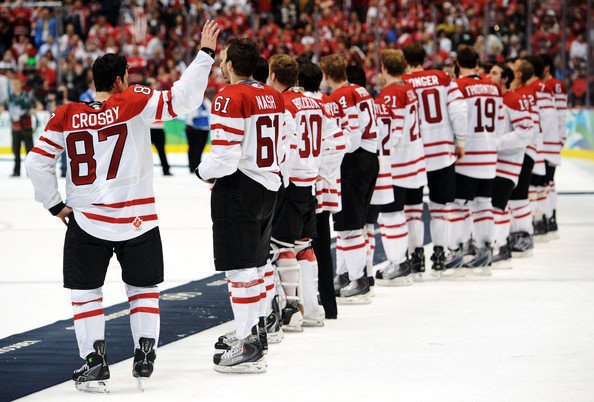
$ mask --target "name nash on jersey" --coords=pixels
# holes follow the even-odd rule
[[[87,127],[91,127],[99,125],[108,125],[114,123],[118,119],[119,115],[119,106],[114,107],[98,113],[77,113],[72,116],[72,127],[75,129]]]
[[[276,109],[277,107],[275,101],[274,96],[270,95],[259,95],[255,97],[257,102],[259,110],[260,109]]]

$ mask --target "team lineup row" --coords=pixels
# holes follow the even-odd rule
[[[268,344],[281,342],[284,330],[301,332],[304,326],[323,326],[324,319],[337,317],[336,304],[370,304],[374,285],[412,285],[414,276],[425,271],[423,209],[423,186],[429,186],[430,233],[433,243],[432,272],[436,275],[490,274],[490,265],[532,252],[532,235],[556,233],[553,173],[563,144],[566,102],[562,84],[550,78],[551,60],[531,57],[492,67],[487,74],[478,70],[478,55],[470,46],[457,49],[457,80],[438,70],[424,70],[424,48],[416,44],[381,52],[381,71],[386,84],[375,100],[347,74],[346,62],[338,55],[325,56],[319,64],[285,55],[274,55],[263,71],[258,45],[247,39],[233,39],[220,52],[221,69],[230,84],[214,96],[211,113],[211,150],[196,170],[197,177],[210,184],[215,268],[226,273],[235,330],[218,338],[214,363],[217,372],[265,372]],[[163,92],[136,85],[128,87],[125,57],[111,55],[99,57],[92,68],[98,94],[94,102],[73,104],[58,109],[25,163],[40,202],[68,225],[64,249],[64,285],[71,290],[79,352],[86,364],[72,376],[79,390],[105,392],[109,371],[105,351],[102,287],[109,259],[115,252],[121,265],[129,299],[135,351],[133,372],[141,385],[152,374],[159,334],[158,283],[163,281],[163,262],[152,180],[152,160],[146,134],[151,121],[170,119],[197,108],[202,101],[218,35],[217,25],[209,21],[203,29],[202,50],[170,91]],[[69,160],[65,203],[59,195],[52,163],[65,151]],[[376,222],[389,263],[383,270],[372,272]],[[99,114],[118,107],[113,123],[102,125],[95,119],[81,119],[80,114]],[[330,215],[337,234],[335,270],[330,253]],[[82,128],[72,126],[72,115],[80,122],[97,122]],[[322,80],[332,89],[329,96],[319,91]]]

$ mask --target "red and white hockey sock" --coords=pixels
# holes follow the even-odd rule
[[[266,317],[267,305],[267,300],[266,295],[267,297],[266,285],[264,277],[266,272],[266,265],[258,268],[257,267],[260,286],[260,301],[258,307],[258,317]]]
[[[465,222],[470,216],[465,200],[460,199],[456,199],[454,203],[449,204],[450,208],[450,223],[449,244],[449,248],[453,250],[459,248],[460,244],[464,242]]]
[[[274,267],[269,259],[266,265],[263,270],[263,277],[265,285],[266,294],[265,301],[265,316],[271,315],[272,311],[272,304],[273,300],[276,295],[276,289],[274,277]]]
[[[363,275],[366,262],[366,244],[362,229],[351,231],[342,231],[338,232],[336,251],[337,255],[341,252],[343,260],[348,272],[350,281],[360,279]]]
[[[473,234],[478,246],[481,247],[488,243],[493,244],[494,229],[493,206],[492,208],[491,198],[481,197],[477,197],[469,204],[472,212],[473,230]]]
[[[537,200],[537,207],[542,216],[546,216],[548,217],[549,215],[547,215],[549,205],[547,197],[547,187],[538,187]],[[551,217],[552,215],[552,211],[551,209],[550,214]]]
[[[470,206],[470,202],[467,202],[463,208],[464,214],[464,219],[462,229],[463,227],[462,236],[462,241],[465,245],[473,236],[473,232],[474,228],[472,214]]]
[[[71,300],[73,308],[75,332],[79,349],[79,353],[81,358],[85,359],[87,355],[94,352],[93,343],[98,340],[104,340],[105,322],[104,311],[102,305],[102,288],[88,290],[71,290]]]
[[[338,245],[342,243],[341,234],[340,236],[341,231],[337,233],[336,242],[336,275],[340,275],[345,273],[348,272],[346,262],[344,258],[344,253],[339,250],[338,249]]]
[[[424,224],[422,218],[423,208],[423,204],[417,204],[415,205],[406,205],[404,210],[406,218],[408,229],[408,250],[411,255],[416,248],[423,247],[424,243]]]
[[[399,212],[380,213],[378,220],[380,224],[380,228],[383,248],[389,261],[392,263],[399,264],[406,260],[406,253],[408,245],[408,227],[406,223],[406,219],[403,211],[397,211]]]
[[[259,303],[261,298],[260,281],[257,268],[242,269],[227,271],[226,276],[230,279],[231,293],[230,299],[235,321],[234,322],[237,339],[244,339],[250,335],[252,327],[257,324],[259,316]]]
[[[139,339],[142,337],[155,339],[155,350],[158,344],[160,329],[159,290],[157,286],[151,287],[137,287],[126,285],[126,291],[130,307],[130,322],[131,330],[134,341],[135,348],[140,348]]]
[[[503,246],[507,243],[507,238],[510,234],[511,220],[508,208],[504,211],[498,208],[493,208],[494,226],[494,239],[496,248]]]
[[[545,215],[548,219],[552,218],[554,209],[556,208],[556,204],[557,196],[553,182],[549,182],[545,188],[545,196],[546,198],[544,202],[544,207]]]
[[[449,243],[450,222],[451,204],[447,205],[436,203],[432,201],[429,201],[430,215],[431,213],[430,229],[432,241],[434,246],[440,246],[444,248],[448,247]]]
[[[296,242],[297,260],[300,266],[301,280],[300,297],[304,310],[304,315],[308,315],[317,312],[319,308],[318,299],[318,263],[313,249],[311,246],[311,240],[301,240]]]
[[[542,208],[544,205],[541,199],[543,196],[543,187],[530,186],[529,192],[529,196],[530,204],[532,212],[532,217],[533,221],[541,220],[545,212]]]
[[[532,214],[531,205],[529,200],[509,200],[509,208],[511,212],[511,229],[510,229],[512,233],[519,232],[525,232],[533,235]]]
[[[368,269],[367,276],[374,276],[373,268],[374,264],[373,265],[374,254],[376,246],[375,235],[375,224],[366,224],[364,229],[366,234],[367,245],[366,243],[366,257],[367,255],[366,263],[367,271]]]

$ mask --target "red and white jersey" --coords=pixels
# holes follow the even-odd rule
[[[355,84],[348,84],[336,90],[330,95],[331,99],[341,106],[348,118],[349,130],[349,147],[346,152],[350,153],[360,148],[369,152],[376,153],[377,149],[377,126],[374,112],[373,99],[366,89]]]
[[[418,188],[427,184],[427,179],[423,143],[420,135],[418,115],[418,101],[414,89],[409,85],[402,82],[387,85],[377,97],[377,101],[386,104],[394,113],[396,121],[396,136],[400,139],[391,152],[391,164],[393,185],[408,188]]]
[[[451,165],[456,162],[455,148],[456,144],[463,146],[467,128],[467,106],[456,82],[452,80],[446,73],[438,70],[429,70],[409,73],[402,76],[403,80],[414,87],[419,103],[419,110],[420,132],[424,145],[425,161],[428,171],[434,171]]]
[[[456,162],[456,172],[463,175],[479,179],[492,179],[496,177],[497,154],[497,138],[503,134],[503,115],[502,108],[503,102],[500,88],[490,80],[475,75],[461,78],[456,81],[462,93],[467,104],[468,112],[467,116],[468,120],[467,133],[465,141],[465,155]]]
[[[385,104],[378,98],[374,103],[378,129],[378,149],[379,171],[375,186],[374,192],[371,200],[371,204],[376,205],[383,205],[392,203],[394,200],[394,194],[392,182],[391,154],[394,152],[393,148],[399,142],[401,133],[396,128],[403,123],[395,114],[392,109]]]
[[[55,163],[61,152],[66,152],[67,162],[66,204],[73,209],[76,221],[84,231],[97,238],[114,241],[127,240],[138,236],[158,225],[153,186],[153,171],[152,152],[149,126],[156,120],[166,120],[191,111],[199,107],[202,101],[213,59],[202,51],[168,92],[155,91],[148,87],[137,85],[131,86],[121,93],[110,96],[105,102],[88,104],[76,102],[63,105],[55,110],[36,146],[28,156],[26,162],[27,170],[35,189],[35,198],[49,209],[62,203],[55,174]]]
[[[238,170],[271,191],[278,191],[281,184],[278,145],[284,123],[284,102],[280,93],[271,87],[254,80],[249,80],[225,87],[214,97],[211,107],[211,149],[209,154],[204,158],[199,166],[200,176],[205,180],[220,178],[231,175]]]
[[[557,166],[561,164],[561,159],[560,155],[566,139],[567,133],[566,125],[567,119],[567,92],[564,83],[556,78],[552,78],[546,82],[547,87],[553,98],[556,107],[558,127],[557,136],[553,137],[552,132],[550,138],[546,136],[543,139],[543,151],[545,159]]]
[[[526,148],[532,140],[536,128],[533,123],[529,102],[521,96],[513,91],[509,91],[503,97],[504,134],[497,138],[497,158],[496,175],[513,181],[516,185],[521,171]]]
[[[330,178],[335,177],[340,165],[346,146],[342,130],[336,125],[335,120],[329,118],[325,113],[324,107],[320,101],[301,92],[299,88],[295,87],[287,90],[282,93],[285,109],[294,121],[295,132],[297,143],[291,145],[292,149],[288,161],[289,166],[287,170],[291,182],[295,185],[301,187],[313,186],[319,176]]]
[[[348,122],[345,114],[341,107],[328,96],[319,92],[305,92],[305,95],[318,100],[322,105],[325,111],[326,116],[340,129],[334,136],[333,141],[322,141],[322,152],[331,151],[334,149],[341,152],[332,156],[338,164],[330,171],[320,175],[323,179],[316,182],[316,194],[317,200],[316,213],[327,211],[331,213],[339,212],[341,208],[340,165],[347,148]]]
[[[536,162],[538,158],[538,147],[542,140],[542,136],[540,128],[540,115],[538,111],[538,106],[536,103],[536,96],[533,90],[530,86],[525,85],[513,91],[522,98],[529,106],[534,128],[533,131],[533,136],[531,142],[527,145],[526,153],[532,160]],[[541,162],[538,167],[538,171],[544,168],[544,164]],[[537,168],[535,163],[533,171]]]
[[[544,80],[537,80],[528,85],[533,90],[535,97],[535,101],[538,109],[540,124],[540,131],[541,135],[537,144],[537,158],[535,164],[534,173],[540,175],[544,175],[546,171],[544,163],[545,158],[544,147],[544,142],[557,142],[559,136],[558,127],[557,112],[553,96]]]

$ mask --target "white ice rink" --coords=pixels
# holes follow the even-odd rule
[[[26,400],[53,401],[189,401],[454,401],[594,401],[594,211],[594,162],[565,160],[557,175],[559,192],[592,192],[587,195],[560,195],[558,217],[561,239],[537,245],[533,258],[514,261],[512,270],[496,271],[489,278],[465,278],[435,281],[428,274],[425,281],[406,288],[379,288],[371,306],[340,306],[339,320],[327,321],[324,328],[307,328],[303,334],[287,334],[281,345],[271,345],[266,375],[223,375],[212,371],[213,341],[228,328],[226,324],[159,348],[155,372],[144,394],[137,392],[131,373],[131,359],[111,366],[110,395],[82,394],[69,381],[30,396]],[[71,317],[69,294],[61,285],[62,248],[65,226],[34,201],[32,187],[26,177],[8,178],[13,163],[0,159],[0,339]],[[155,168],[156,193],[166,260],[166,289],[213,274],[208,188],[183,168],[173,168],[174,177],[162,177],[159,168]],[[110,268],[104,291],[105,307],[126,301],[117,261]]]

